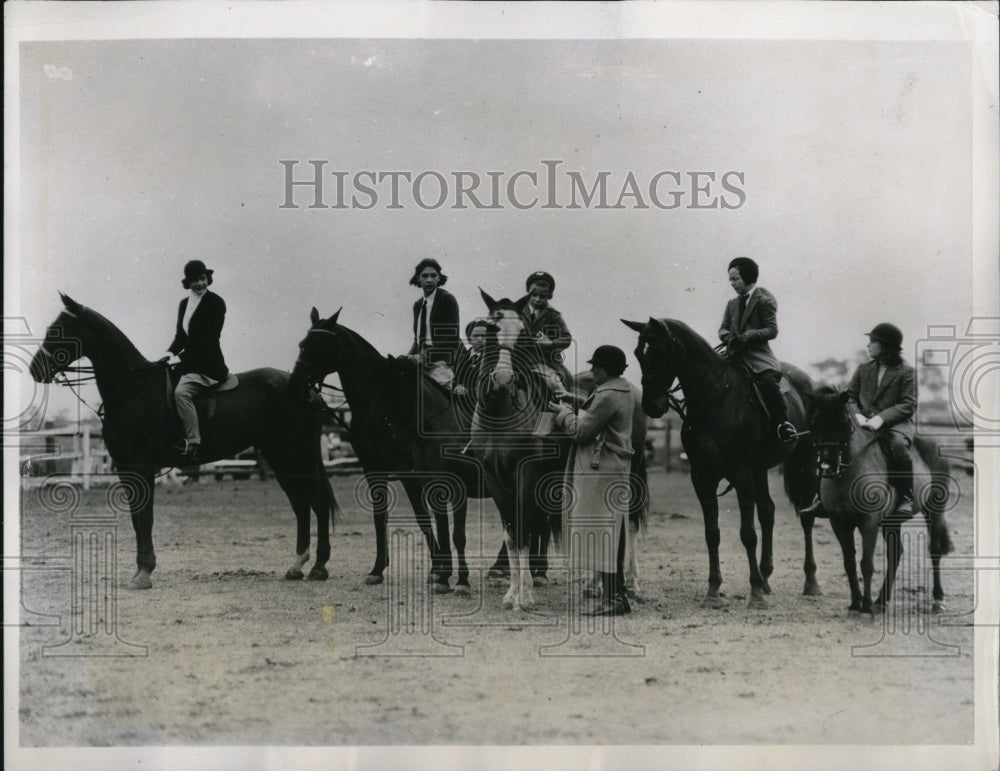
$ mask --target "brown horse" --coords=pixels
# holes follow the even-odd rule
[[[651,417],[661,417],[671,404],[671,391],[676,380],[682,389],[686,408],[680,438],[689,458],[691,479],[703,511],[710,566],[709,587],[704,606],[721,607],[719,590],[722,580],[719,557],[719,536],[717,486],[725,478],[736,490],[741,518],[740,537],[746,551],[750,575],[750,607],[767,607],[764,595],[770,593],[768,578],[773,570],[773,532],[775,507],[768,488],[768,469],[784,461],[786,490],[798,510],[807,506],[816,492],[816,479],[812,444],[807,436],[786,444],[773,437],[748,378],[728,363],[702,337],[681,321],[650,318],[648,322],[622,321],[640,334],[635,354],[642,368],[643,410]],[[804,373],[783,363],[782,370],[791,390],[786,394],[791,422],[804,427],[813,384]],[[802,515],[800,519],[806,540],[805,594],[818,594],[811,536],[814,517]],[[754,524],[755,507],[762,532],[760,563],[757,559],[757,536]]]
[[[156,566],[152,535],[153,519],[154,477],[158,470],[181,462],[172,446],[180,435],[178,421],[168,405],[169,372],[165,366],[147,361],[120,330],[98,313],[61,294],[65,308],[51,325],[29,368],[36,382],[49,383],[83,357],[89,358],[103,403],[103,438],[123,484],[129,491],[129,503],[137,544],[137,572],[128,586],[138,589],[151,588],[151,574]],[[307,577],[326,580],[330,548],[331,515],[336,511],[336,501],[321,459],[320,444],[321,423],[317,413],[291,398],[288,392],[289,375],[274,369],[258,369],[237,374],[238,387],[214,395],[215,413],[202,427],[201,462],[228,457],[255,445],[269,465],[290,502],[297,520],[296,558],[285,578],[302,579],[302,567],[309,559],[310,507],[316,515],[318,531],[316,562]]]
[[[820,497],[841,547],[851,595],[849,611],[873,614],[875,610],[885,608],[891,598],[895,575],[903,553],[901,523],[913,516],[896,514],[897,494],[876,432],[863,430],[854,423],[847,393],[825,386],[817,389],[811,427],[820,465]],[[926,519],[930,538],[929,549],[932,563],[933,595],[932,613],[942,611],[944,596],[940,574],[940,558],[953,550],[944,515],[949,496],[950,463],[936,452],[937,448],[929,439],[918,437],[911,451],[914,463],[914,502]],[[882,588],[874,605],[871,597],[875,547],[880,528],[886,545],[887,564]],[[862,542],[861,568],[864,587],[863,594],[858,582],[854,530],[860,530]]]

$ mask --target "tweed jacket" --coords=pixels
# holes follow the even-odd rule
[[[182,326],[189,299],[185,298],[180,302],[178,311],[175,337],[167,350],[180,358],[179,370],[182,374],[193,373],[201,374],[222,382],[229,374],[221,349],[220,339],[226,312],[226,304],[220,296],[210,291],[206,291],[190,319],[187,332]]]
[[[850,400],[865,417],[870,418],[879,415],[890,430],[901,434],[912,441],[915,433],[915,426],[912,417],[916,409],[917,387],[914,368],[904,362],[888,367],[883,375],[882,382],[878,384],[878,361],[872,360],[859,366],[853,375],[847,389]]]
[[[419,318],[424,298],[422,297],[413,304],[413,328],[414,338],[409,354],[414,355],[426,348],[430,361],[445,361],[454,366],[461,347],[459,312],[459,307],[456,298],[450,293],[442,288],[437,288],[434,300],[427,322],[430,330],[432,345],[427,349],[423,340],[418,340],[419,330]]]
[[[576,445],[592,447],[600,442],[603,449],[620,457],[629,458],[634,453],[631,441],[633,414],[635,402],[630,384],[621,377],[614,377],[597,387],[583,403],[576,414],[566,405],[556,414],[555,425],[571,436]]]
[[[757,374],[770,370],[781,372],[780,364],[769,345],[769,341],[777,337],[778,329],[776,318],[777,302],[773,295],[763,287],[757,286],[751,295],[742,318],[738,318],[739,296],[733,298],[727,303],[719,333],[722,342],[727,343],[734,336],[742,334],[749,345],[732,353],[737,360],[747,365],[753,374]]]
[[[525,332],[528,337],[534,339],[539,332],[553,342],[552,347],[546,348],[535,345],[539,360],[559,371],[565,356],[564,351],[572,344],[572,338],[567,326],[560,312],[550,306],[541,311],[536,318],[532,316],[530,305],[525,304],[520,315],[525,327]]]

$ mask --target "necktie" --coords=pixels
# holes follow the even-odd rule
[[[423,347],[426,341],[427,331],[427,304],[426,300],[423,300],[419,316],[418,329],[418,335],[417,339],[419,347]]]
[[[747,304],[747,300],[746,295],[740,295],[738,299],[738,315],[737,322],[739,325],[742,321],[746,308]]]

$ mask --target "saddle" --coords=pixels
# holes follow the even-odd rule
[[[235,373],[229,373],[227,378],[198,396],[195,400],[195,405],[200,425],[207,425],[214,415],[216,410],[216,394],[236,389],[240,383]],[[174,391],[181,376],[177,370],[168,367],[168,375],[166,379],[166,395],[168,412],[176,421],[177,419]]]

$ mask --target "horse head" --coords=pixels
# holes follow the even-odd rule
[[[850,465],[850,450],[851,440],[854,433],[854,425],[846,406],[849,396],[846,392],[840,392],[828,386],[822,386],[816,390],[810,428],[817,451],[817,459],[820,476],[826,478],[840,478]]]
[[[291,392],[300,398],[306,399],[309,390],[317,390],[327,374],[338,371],[341,364],[346,341],[343,329],[337,322],[342,308],[326,319],[322,319],[314,306],[310,314],[311,326],[305,337],[299,344],[299,353],[293,369],[289,385]]]
[[[670,392],[682,368],[686,352],[683,344],[672,331],[665,320],[651,317],[646,323],[621,319],[625,325],[639,333],[639,339],[634,354],[639,362],[642,373],[642,403],[643,411],[652,418],[660,418],[668,409]]]
[[[87,309],[66,295],[59,293],[65,308],[47,329],[45,337],[30,363],[29,370],[34,380],[40,383],[51,383],[55,377],[63,372],[76,361],[85,355],[84,348],[85,331],[81,318]]]
[[[515,377],[515,368],[514,355],[525,336],[525,325],[520,315],[528,297],[513,302],[507,298],[496,300],[480,288],[481,295],[489,311],[487,330],[487,347],[488,361],[494,364],[490,376],[492,385],[498,388],[508,388],[513,384]]]

